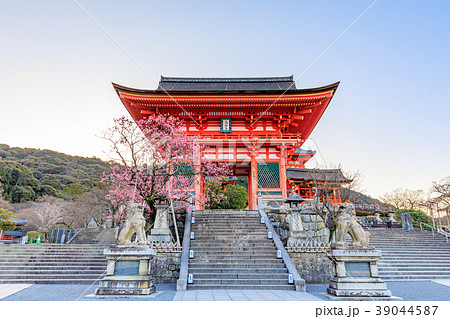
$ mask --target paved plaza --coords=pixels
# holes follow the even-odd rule
[[[326,291],[327,285],[307,285],[307,291],[303,292],[272,290],[193,290],[177,292],[175,284],[162,284],[156,285],[157,289],[156,293],[146,297],[112,297],[93,298],[92,295],[98,285],[69,285],[19,284],[0,284],[0,300],[5,301],[250,301],[330,301],[323,295]],[[387,282],[388,287],[394,296],[400,297],[407,301],[450,301],[450,280],[436,280],[434,281],[417,281]]]

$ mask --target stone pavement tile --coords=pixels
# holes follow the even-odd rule
[[[0,284],[0,300],[18,292],[31,286],[33,285],[31,284]]]
[[[185,291],[177,291],[177,292],[174,297],[173,301],[182,301]]]
[[[227,292],[232,301],[248,301],[249,299],[244,295],[242,291],[238,290],[229,290]]]
[[[298,298],[295,297],[291,295],[285,291],[278,290],[274,290],[273,293],[282,300],[285,301],[298,301]]]
[[[214,301],[214,297],[212,291],[204,290],[200,291],[197,291],[197,301]]]
[[[214,298],[215,301],[231,301],[231,299],[227,293],[226,291],[222,290],[218,290],[216,291],[212,291]]]
[[[431,281],[442,285],[444,285],[450,287],[450,279],[441,279],[439,280],[433,280]]]
[[[197,292],[195,291],[185,291],[185,292],[182,298],[182,301],[197,301]]]
[[[280,301],[284,300],[275,294],[270,290],[257,290],[257,291],[261,296],[265,298],[265,300],[272,301]]]
[[[253,290],[242,290],[242,293],[251,301],[266,301],[266,299],[255,291]]]
[[[298,301],[322,301],[321,299],[314,296],[308,293],[304,292],[290,291],[286,291],[287,293],[296,298],[297,298]]]

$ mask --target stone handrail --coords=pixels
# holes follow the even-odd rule
[[[177,281],[177,290],[181,291],[185,291],[187,289],[188,273],[189,254],[190,244],[191,223],[192,219],[192,211],[188,210],[186,213],[184,234],[182,246],[182,253],[181,258],[180,273],[179,278]]]
[[[263,218],[268,231],[272,233],[272,236],[277,249],[281,251],[281,255],[284,262],[289,272],[293,276],[295,289],[297,291],[306,291],[305,280],[301,278],[297,270],[279,237],[271,223],[263,207],[262,197],[258,195],[258,210],[262,218]]]
[[[446,241],[449,242],[450,233],[449,235],[449,233],[438,228],[432,225],[427,224],[422,222],[419,222],[421,231],[423,231],[423,225],[427,226],[427,227],[431,228],[431,230],[434,238],[434,232],[435,232],[446,237]]]

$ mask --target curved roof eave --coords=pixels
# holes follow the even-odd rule
[[[112,84],[116,92],[120,96],[120,92],[128,93],[132,94],[155,95],[160,95],[165,93],[169,95],[171,94],[184,95],[196,94],[207,95],[220,95],[237,94],[235,93],[244,94],[284,94],[288,95],[295,94],[311,94],[324,92],[332,90],[333,91],[333,95],[340,83],[340,81],[324,86],[320,87],[302,89],[282,90],[272,90],[250,91],[192,91],[170,91],[143,89],[139,89],[128,87],[112,82]]]

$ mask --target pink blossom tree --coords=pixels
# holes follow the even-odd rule
[[[227,164],[214,163],[201,156],[204,150],[195,143],[195,137],[185,134],[180,120],[174,117],[160,115],[135,122],[123,117],[114,120],[114,126],[105,132],[104,138],[110,142],[112,159],[120,164],[111,167],[111,173],[105,175],[103,179],[111,188],[107,197],[113,204],[127,206],[132,202],[145,202],[148,207],[148,221],[153,222],[156,213],[155,202],[163,199],[170,199],[177,206],[187,205],[192,199],[205,202],[205,198],[193,198],[192,193],[194,178],[200,175],[205,176],[226,176],[230,174],[230,170]],[[125,218],[124,213],[115,215],[116,220]]]

